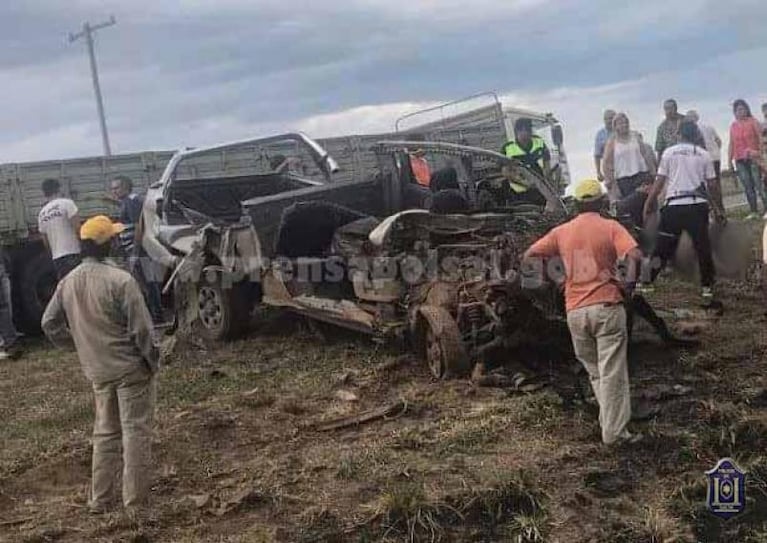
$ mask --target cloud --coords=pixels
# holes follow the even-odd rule
[[[340,135],[388,133],[395,130],[394,126],[396,119],[408,112],[415,111],[431,106],[431,103],[400,102],[391,104],[361,106],[335,113],[314,116],[298,121],[297,125],[300,129],[315,137],[328,137]]]
[[[468,5],[460,0],[328,0],[324,2],[228,0],[69,0],[7,0],[0,8],[0,73],[5,85],[0,142],[0,161],[17,161],[99,153],[101,147],[84,43],[67,44],[66,33],[80,28],[84,20],[99,22],[114,13],[119,23],[97,34],[97,53],[111,138],[116,152],[197,145],[300,128],[318,135],[387,131],[403,111],[488,90],[500,91],[510,103],[556,113],[565,124],[567,145],[577,175],[589,174],[591,140],[606,105],[628,110],[637,125],[651,139],[660,114],[659,103],[667,96],[678,96],[683,108],[694,104],[722,130],[728,125],[728,101],[741,94],[756,101],[765,83],[762,71],[767,3],[760,0],[689,0],[683,17],[670,15],[666,1],[652,0],[630,4],[604,0],[478,0]]]
[[[14,157],[14,161],[39,160],[80,156],[84,149],[91,149],[94,143],[101,141],[97,126],[91,123],[84,122],[70,124],[6,143],[2,147],[3,157]],[[55,142],[55,155],[50,153],[51,142]]]

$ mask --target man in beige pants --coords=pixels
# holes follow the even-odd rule
[[[627,277],[635,279],[641,254],[634,239],[617,221],[601,217],[600,212],[607,204],[606,194],[597,180],[586,180],[575,187],[575,198],[579,213],[574,219],[552,230],[529,248],[525,255],[525,263],[528,268],[542,271],[553,267],[544,265],[544,260],[556,257],[562,258],[565,274],[565,293],[568,325],[577,357],[588,371],[592,388],[600,408],[599,419],[604,443],[610,445],[622,442],[635,442],[640,438],[626,429],[631,416],[627,355],[628,335],[622,289],[614,273],[619,259],[627,258],[629,263]]]
[[[95,513],[107,511],[113,503],[122,460],[122,497],[125,508],[134,509],[143,505],[148,495],[151,469],[151,429],[155,398],[154,376],[158,367],[158,351],[152,340],[152,322],[138,284],[130,274],[105,262],[109,254],[113,238],[125,228],[102,215],[85,221],[80,230],[84,261],[60,282],[43,316],[41,325],[47,337],[57,346],[74,343],[85,375],[92,382],[95,398],[95,418],[93,440],[92,486],[89,507]]]

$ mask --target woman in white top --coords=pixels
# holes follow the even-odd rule
[[[606,184],[611,193],[615,193],[616,187],[623,199],[629,196],[639,187],[646,182],[652,181],[656,170],[656,164],[653,151],[643,140],[639,133],[631,131],[629,119],[625,113],[617,113],[613,121],[613,134],[605,148],[603,163],[603,168]]]

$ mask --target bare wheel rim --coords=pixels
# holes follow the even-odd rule
[[[441,378],[444,373],[444,368],[442,348],[439,338],[434,333],[430,327],[428,328],[426,336],[426,357],[430,370],[435,377]]]
[[[198,296],[198,307],[200,319],[203,325],[209,329],[214,329],[220,327],[223,317],[223,308],[219,292],[214,288],[205,286],[200,288]]]

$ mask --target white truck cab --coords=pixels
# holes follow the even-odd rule
[[[431,140],[455,142],[500,151],[504,143],[514,138],[514,122],[520,118],[527,118],[532,121],[534,133],[544,139],[551,152],[552,158],[553,179],[562,191],[570,182],[570,173],[564,146],[564,136],[561,123],[551,114],[521,108],[505,106],[494,92],[479,94],[420,110],[400,117],[395,124],[395,132],[422,133]]]

